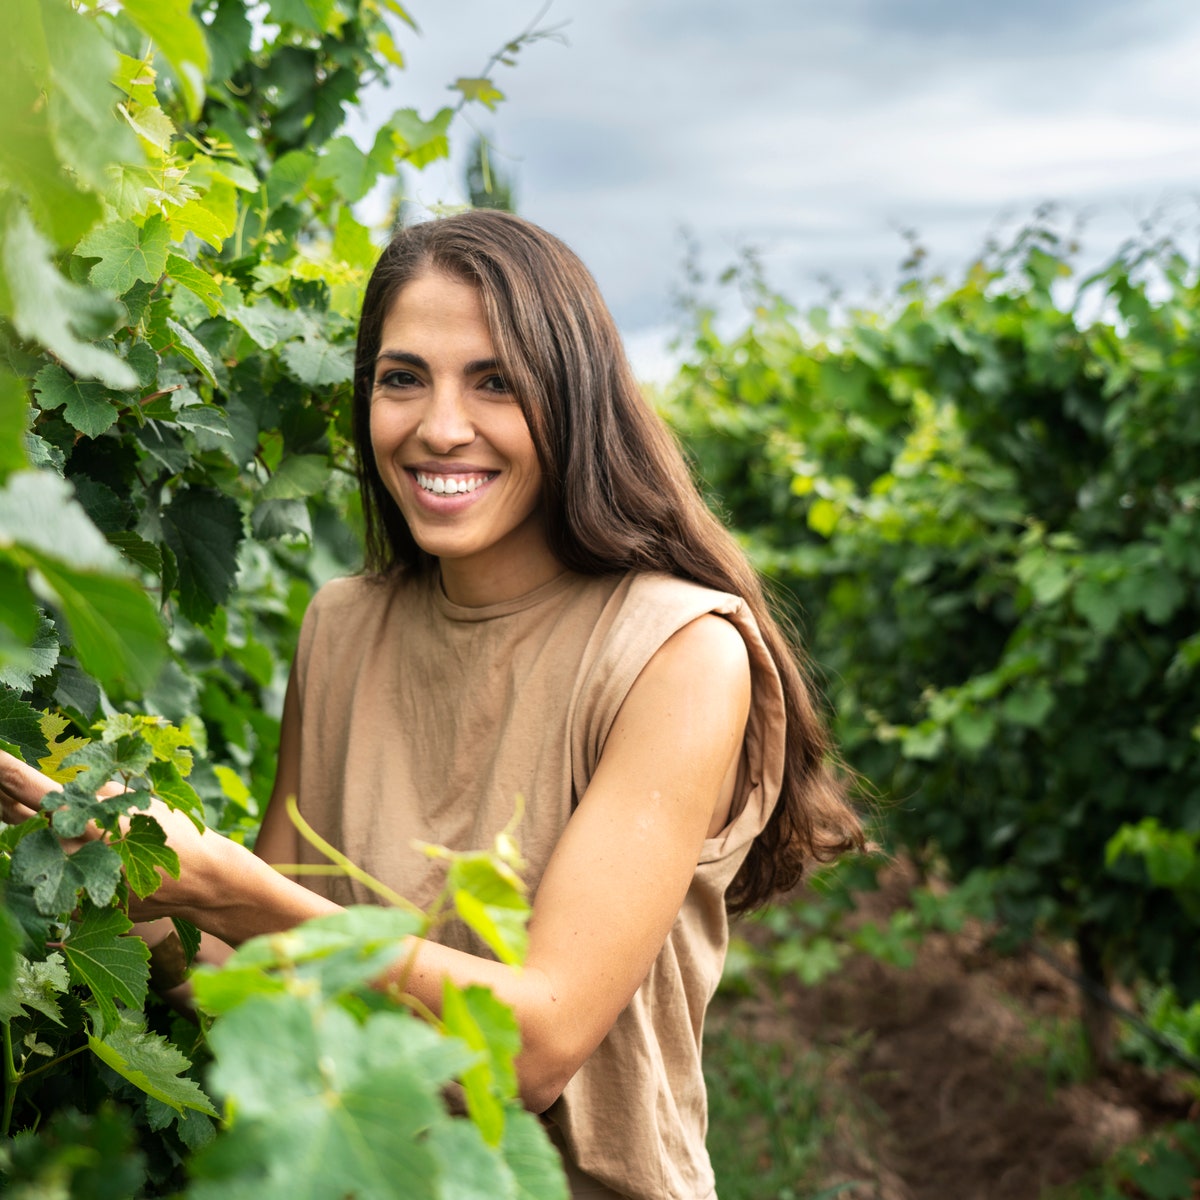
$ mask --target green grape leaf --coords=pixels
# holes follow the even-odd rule
[[[187,259],[177,254],[169,254],[166,261],[166,272],[168,276],[200,299],[212,316],[224,311],[223,294],[220,286],[211,275]]]
[[[15,975],[9,987],[0,992],[0,1021],[10,1021],[21,1015],[23,1008],[40,1013],[55,1023],[63,1025],[63,1017],[58,998],[69,988],[69,976],[62,956],[56,951],[40,962],[31,962],[21,955],[17,955]],[[4,910],[0,910],[6,920],[10,920]]]
[[[111,427],[118,418],[119,411],[112,401],[110,390],[102,384],[92,381],[74,379],[58,364],[47,364],[34,379],[34,388],[40,407],[47,412],[63,406],[66,419],[74,428],[88,437],[97,437]]]
[[[0,1021],[12,1019],[3,1015],[6,996],[18,985],[22,960],[18,952],[25,940],[25,934],[17,918],[6,906],[0,905]]]
[[[143,106],[133,105],[121,107],[122,113],[130,126],[137,135],[164,153],[168,152],[178,132],[174,124],[157,104],[152,103]]]
[[[190,119],[194,121],[199,117],[205,94],[205,82],[209,69],[209,56],[203,28],[192,15],[189,0],[123,0],[122,9],[129,17],[155,44],[171,66],[179,83]]]
[[[515,1178],[517,1186],[514,1200],[569,1200],[569,1190],[563,1170],[561,1157],[550,1141],[538,1117],[513,1103],[507,1107],[503,1136],[500,1149]]]
[[[193,432],[203,431],[218,438],[231,439],[231,435],[226,416],[216,405],[202,404],[183,407],[175,413],[175,421],[181,427]]]
[[[304,499],[322,491],[328,483],[332,471],[326,457],[315,455],[291,455],[282,461],[261,492],[262,499]]]
[[[13,208],[4,232],[0,258],[9,287],[9,315],[20,336],[44,346],[78,377],[93,378],[114,389],[129,389],[137,386],[137,374],[116,355],[92,345],[92,339],[106,336],[121,324],[126,314],[122,305],[90,288],[74,284],[62,275],[53,261],[53,249],[21,208]]]
[[[314,179],[331,181],[339,198],[348,204],[360,200],[374,184],[379,172],[368,156],[347,136],[340,136],[328,142],[312,171]]]
[[[25,442],[30,413],[30,408],[24,383],[0,367],[0,483],[4,482],[8,475],[29,465]]]
[[[170,764],[183,776],[190,774],[193,766],[193,756],[191,748],[195,743],[193,732],[175,725],[158,716],[140,715],[135,718],[137,734],[150,746],[156,760]]]
[[[96,228],[81,240],[75,251],[80,257],[100,259],[90,270],[89,278],[94,285],[122,295],[139,280],[152,284],[157,283],[166,267],[170,233],[167,222],[156,213],[140,227],[128,219]]]
[[[139,1027],[127,1021],[123,1021],[101,1038],[89,1034],[88,1043],[93,1053],[124,1078],[150,1096],[181,1113],[185,1109],[194,1109],[214,1118],[217,1114],[208,1098],[193,1080],[180,1076],[190,1065],[188,1058],[162,1036]]]
[[[215,608],[227,600],[237,572],[237,549],[242,537],[242,520],[240,508],[234,500],[209,489],[185,488],[178,493],[162,513],[164,533],[178,564],[181,607],[188,618],[199,624],[206,624]]]
[[[332,996],[355,990],[379,978],[405,951],[405,939],[421,930],[421,917],[407,911],[376,906],[351,906],[341,911],[307,921],[294,929],[249,940],[227,962],[225,970],[284,971],[288,977],[307,986],[307,981],[316,981],[322,994]],[[245,977],[245,984],[255,987],[258,982],[252,974]]]
[[[167,318],[165,330],[156,343],[156,348],[162,351],[172,350],[179,354],[199,370],[211,384],[216,385],[215,364],[207,348],[189,331],[173,319]]]
[[[157,103],[155,88],[156,72],[148,59],[138,59],[118,52],[118,67],[112,82],[123,91],[136,104],[143,106],[150,106]]]
[[[431,162],[447,157],[449,153],[448,129],[454,115],[454,109],[444,106],[430,121],[424,121],[415,109],[408,108],[397,110],[377,137],[376,148],[381,150],[385,136],[390,134],[393,151],[403,157],[417,169],[422,169]]]
[[[45,82],[49,123],[59,160],[98,192],[106,186],[108,169],[113,162],[140,161],[143,157],[135,137],[127,125],[114,116],[115,93],[110,82],[118,67],[117,53],[94,20],[79,20],[79,15],[69,4],[40,4],[48,56],[49,78]]]
[[[98,1036],[118,1026],[119,1019],[116,1000],[133,1009],[141,1008],[147,996],[149,949],[140,938],[122,936],[132,930],[132,922],[117,909],[86,906],[83,919],[62,944],[73,982],[88,987],[99,1009],[100,1025],[96,1032]]]
[[[514,1059],[520,1049],[520,1034],[512,1010],[496,999],[488,989],[475,987],[459,990],[447,977],[443,990],[442,1021],[447,1033],[460,1039],[481,1057],[461,1074],[461,1079],[470,1116],[489,1145],[498,1146],[503,1135],[505,1120],[505,1101],[515,1096],[517,1084]]]
[[[0,144],[0,172],[31,205],[39,224],[59,244],[72,244],[102,216],[99,200],[81,188],[79,180],[65,173],[56,152],[42,95],[46,73],[45,63],[35,67],[20,54],[8,60],[7,69],[0,74],[0,110],[6,114]],[[14,30],[10,24],[6,30],[11,44],[28,54],[41,29]],[[37,10],[31,5],[33,19],[38,20]]]
[[[20,545],[69,562],[76,568],[104,571],[120,571],[120,558],[96,528],[74,496],[71,484],[50,471],[35,470],[13,473],[0,493],[0,547]]]
[[[317,336],[313,335],[301,341],[290,342],[283,347],[282,358],[288,370],[301,382],[313,387],[321,387],[350,382],[353,376],[353,356],[348,348],[334,345]]]
[[[170,762],[155,761],[148,766],[147,773],[154,794],[166,802],[169,806],[182,812],[190,818],[199,831],[204,829],[204,809],[203,802],[195,790],[181,775],[178,769]]]
[[[85,890],[94,903],[102,908],[112,902],[121,881],[121,858],[102,841],[89,842],[72,855],[66,854],[57,836],[47,829],[40,829],[25,836],[12,853],[12,878],[18,882],[32,887],[35,904],[41,913],[48,916],[64,914],[74,908],[79,890]]]
[[[459,1120],[438,1125],[428,1132],[428,1143],[439,1163],[439,1174],[443,1180],[453,1181],[453,1194],[457,1200],[514,1200],[517,1195],[517,1183],[506,1163],[484,1139],[477,1125],[471,1120]]]
[[[428,1131],[451,1120],[441,1102],[441,1089],[466,1062],[461,1046],[442,1038],[417,1019],[397,1013],[375,1012],[361,1025],[337,1005],[318,1009],[295,996],[257,996],[216,1022],[209,1037],[217,1059],[209,1079],[235,1115],[230,1129],[214,1146],[221,1154],[195,1159],[193,1194],[200,1200],[245,1193],[229,1191],[239,1172],[254,1179],[253,1194],[265,1200],[286,1200],[301,1194],[311,1200],[342,1200],[347,1194],[431,1200],[447,1193],[437,1184],[437,1160],[427,1143]],[[264,1053],[265,1048],[287,1044],[288,1054]]]
[[[199,1008],[210,1015],[219,1016],[245,1004],[256,995],[279,995],[288,991],[288,985],[282,977],[259,966],[242,966],[228,962],[219,969],[201,965],[190,977],[193,996]]]
[[[27,763],[35,763],[49,752],[41,724],[41,714],[12,691],[0,686],[0,739],[16,748],[19,757]]]
[[[36,551],[27,555],[47,583],[70,626],[74,650],[84,668],[101,681],[115,697],[143,691],[152,684],[166,655],[165,635],[155,607],[141,587],[129,580],[89,571],[74,570]]]
[[[175,879],[179,879],[180,867],[178,855],[166,845],[166,835],[156,820],[148,814],[139,813],[132,816],[128,830],[124,836],[111,842],[111,846],[119,854],[129,886],[142,899],[158,889],[162,881],[159,868]]]
[[[34,681],[48,675],[58,663],[60,646],[55,624],[42,614],[34,631],[28,635],[19,663],[10,663],[0,668],[0,684],[20,692],[30,691]],[[21,591],[28,594],[21,580]],[[0,572],[0,581],[5,577],[6,572]]]
[[[448,872],[448,883],[459,917],[484,940],[502,962],[516,965],[523,961],[528,942],[527,929],[529,906],[521,880],[510,870],[488,854],[468,854],[455,857]]]
[[[497,88],[491,80],[485,77],[460,77],[450,85],[451,89],[458,90],[467,102],[479,102],[490,110],[494,110],[498,101],[504,99],[504,94]]]
[[[213,184],[203,196],[189,200],[170,213],[170,226],[173,240],[181,243],[189,232],[208,244],[219,253],[237,226],[237,188],[222,179]]]

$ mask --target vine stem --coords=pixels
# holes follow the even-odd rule
[[[3,1117],[0,1126],[0,1136],[8,1137],[15,1100],[16,1091],[20,1080],[13,1057],[11,1026],[9,1021],[0,1022],[3,1029],[4,1073],[5,1088]]]
[[[42,1072],[55,1067],[78,1054],[90,1048],[88,1044],[84,1043],[74,1049],[22,1074],[21,1079],[26,1080]]]

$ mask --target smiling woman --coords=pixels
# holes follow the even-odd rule
[[[284,877],[267,864],[316,863],[317,851],[297,835],[286,810],[291,796],[316,833],[392,890],[426,908],[442,890],[442,865],[418,849],[429,841],[463,851],[493,844],[524,796],[525,816],[518,833],[534,900],[524,967],[502,965],[464,923],[446,922],[395,971],[423,1006],[438,1012],[445,982],[486,985],[515,1012],[523,1044],[516,1066],[522,1101],[545,1122],[577,1197],[707,1200],[714,1196],[700,1050],[705,1012],[722,972],[730,911],[742,911],[795,884],[806,865],[861,844],[861,829],[829,764],[829,749],[795,656],[766,607],[758,580],[735,542],[705,508],[674,442],[638,392],[606,307],[581,262],[551,235],[509,214],[476,211],[402,230],[385,250],[367,289],[359,331],[355,377],[355,433],[368,538],[365,573],[325,585],[309,605],[285,701],[277,779],[255,852],[162,814],[183,869],[140,905],[140,916],[178,915],[230,944],[375,896],[346,876]],[[11,816],[41,795],[35,771],[0,783]]]
[[[383,325],[370,402],[370,439],[380,477],[417,544],[440,561],[442,585],[448,597],[470,604],[473,597],[495,600],[528,591],[563,570],[548,548],[540,512],[542,473],[524,413],[501,373],[478,289],[437,270],[415,278],[399,292]],[[472,584],[475,580],[487,581],[483,594]]]

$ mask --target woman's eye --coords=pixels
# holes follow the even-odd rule
[[[483,380],[482,386],[485,391],[506,395],[511,393],[511,389],[504,377],[497,375],[490,375]]]
[[[416,385],[420,382],[409,370],[390,370],[377,377],[376,387],[405,388]]]

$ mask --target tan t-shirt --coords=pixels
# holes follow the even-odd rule
[[[518,836],[532,896],[567,820],[589,784],[619,708],[641,670],[667,638],[700,615],[715,611],[733,622],[746,641],[752,667],[752,704],[731,820],[717,837],[706,840],[684,905],[645,981],[593,1056],[584,1064],[546,1115],[577,1167],[620,1194],[650,1200],[700,1200],[713,1194],[713,1178],[705,1146],[707,1119],[700,1050],[704,1013],[720,978],[728,936],[723,896],[777,800],[783,763],[784,709],[778,675],[742,600],[659,574],[588,578],[567,572],[523,597],[481,608],[455,606],[434,579],[342,579],[322,587],[305,618],[295,667],[301,711],[300,809],[314,828],[370,874],[425,908],[441,889],[445,866],[412,848],[415,839],[465,849],[486,849],[511,819],[518,793],[527,805]],[[315,877],[308,885],[339,903],[370,903],[376,897],[347,877]],[[488,958],[492,954],[463,924],[451,922],[437,933],[446,944]],[[304,860],[320,861],[306,844]]]

